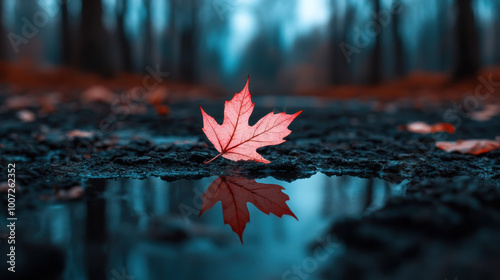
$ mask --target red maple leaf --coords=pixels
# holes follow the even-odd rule
[[[211,208],[220,200],[222,204],[223,215],[225,224],[229,224],[234,232],[238,234],[241,242],[243,243],[242,236],[247,223],[250,221],[250,215],[246,203],[250,202],[255,205],[258,209],[266,214],[272,213],[281,218],[285,214],[291,216],[298,220],[285,202],[290,199],[286,194],[282,192],[283,187],[275,184],[267,184],[259,183],[254,180],[238,177],[231,177],[221,176],[212,183],[202,197],[203,201],[199,216],[200,216],[207,210]]]
[[[258,148],[271,145],[277,145],[285,142],[284,138],[292,132],[287,128],[290,124],[302,111],[300,111],[292,115],[283,113],[275,114],[272,112],[263,117],[254,126],[249,126],[248,122],[254,108],[248,88],[249,80],[247,79],[246,85],[240,93],[236,93],[231,100],[225,102],[224,119],[223,124],[220,125],[200,107],[203,117],[203,121],[204,125],[203,130],[209,140],[219,152],[217,156],[205,163],[209,163],[219,156],[235,161],[242,160],[248,160],[266,163],[271,163],[261,156],[256,150]]]
[[[500,148],[500,137],[497,137],[496,141],[479,139],[480,140],[459,140],[455,142],[450,142],[444,141],[436,142],[437,147],[448,152],[458,152],[464,154],[468,154],[477,155],[495,150]]]

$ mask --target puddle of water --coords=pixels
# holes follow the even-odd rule
[[[331,177],[321,174],[317,174],[308,179],[302,179],[289,183],[270,178],[255,180],[213,177],[194,181],[165,182],[157,178],[142,180],[125,179],[119,180],[91,179],[86,184],[86,200],[70,203],[48,203],[34,213],[19,216],[24,228],[18,230],[25,233],[26,240],[52,245],[63,251],[65,256],[64,279],[130,279],[124,276],[132,276],[136,279],[285,279],[318,279],[319,268],[326,263],[325,258],[342,253],[342,247],[326,245],[318,255],[308,249],[315,240],[328,244],[325,232],[336,220],[349,216],[355,216],[380,208],[389,197],[401,194],[402,185],[391,185],[379,179],[363,179],[349,176]],[[270,212],[284,216],[267,215],[263,212]],[[247,213],[250,221],[244,222]],[[203,208],[203,215],[198,216]]]
[[[156,145],[169,144],[187,144],[198,143],[200,137],[190,136],[153,136],[149,134],[144,132],[131,131],[123,130],[112,135],[117,139],[115,144],[124,145],[129,144],[132,139],[146,139]]]

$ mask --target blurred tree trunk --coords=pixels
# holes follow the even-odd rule
[[[375,41],[373,50],[372,50],[370,62],[369,81],[370,84],[376,84],[380,82],[382,77],[381,73],[383,69],[381,67],[381,54],[382,56],[381,38],[382,26],[379,25],[380,29],[378,33],[374,39]],[[374,0],[374,11],[377,16],[380,15],[381,5],[381,0]]]
[[[478,37],[476,29],[472,7],[472,0],[457,0],[455,1],[457,13],[455,25],[456,47],[456,57],[455,61],[456,63],[453,75],[453,79],[456,80],[466,77],[474,76],[478,71],[480,66],[479,59]]]
[[[178,41],[174,39],[177,37],[177,27],[175,14],[177,7],[177,2],[178,1],[175,0],[171,1],[170,17],[169,30],[168,34],[170,35],[169,40],[167,40],[167,56],[169,60],[167,65],[168,69],[175,69],[175,64],[174,57],[176,57],[176,55],[175,50],[176,52],[175,43]]]
[[[449,20],[448,13],[449,9],[445,1],[436,1],[437,14],[442,15],[438,19],[438,23],[437,32],[438,36],[437,37],[438,43],[439,61],[440,65],[439,66],[441,71],[448,71],[447,67],[449,66],[446,58],[448,53],[447,48],[449,43],[448,20]]]
[[[182,12],[188,20],[182,28],[180,35],[180,52],[179,71],[181,79],[188,82],[192,82],[196,80],[196,70],[195,68],[197,55],[196,50],[197,20],[197,16],[198,0],[184,0],[182,3],[183,7]]]
[[[352,27],[355,16],[355,9],[351,3],[347,3],[343,14],[342,23],[339,19],[342,12],[337,12],[338,5],[336,5],[337,1],[333,0],[332,2],[335,12],[330,26],[333,31],[331,38],[332,51],[333,51],[331,64],[332,72],[332,82],[335,84],[343,84],[351,82],[350,72],[350,68],[349,66],[352,61],[351,58],[346,56],[347,55],[342,48],[341,44],[343,43],[350,44],[348,37],[350,28]]]
[[[107,47],[108,45],[106,31],[104,28],[102,20],[102,5],[101,0],[82,0],[81,18],[81,22],[80,26],[81,30],[81,47],[80,64],[83,70],[99,73],[104,76],[110,76],[114,74],[111,65],[110,56]]]
[[[495,64],[500,64],[500,15],[497,13],[492,23],[494,32],[495,44],[495,48],[496,52],[493,53],[493,59],[492,63]],[[498,11],[500,8],[500,2],[496,1],[494,5],[494,10]]]
[[[394,50],[394,58],[395,62],[394,67],[396,77],[400,77],[405,75],[404,55],[403,48],[403,44],[400,32],[400,16],[397,12],[392,14],[391,28],[393,40]],[[402,5],[404,4],[399,4]]]
[[[69,2],[65,0],[60,2],[61,18],[61,51],[62,63],[67,66],[71,65],[72,59],[72,45],[70,31],[70,24],[67,3]]]
[[[178,41],[174,39],[177,37],[177,32],[176,34],[177,28],[176,19],[175,15],[177,10],[177,2],[178,1],[174,0],[169,1],[168,12],[169,17],[168,20],[168,27],[166,31],[162,37],[161,44],[161,54],[162,66],[170,71],[174,72],[175,66],[175,60],[174,62],[175,54],[175,43]],[[172,73],[171,78],[177,77],[177,73]]]
[[[329,27],[331,31],[330,36],[330,41],[332,53],[331,54],[331,75],[333,84],[337,84],[341,83],[341,71],[339,71],[339,65],[342,53],[338,46],[341,43],[339,39],[338,32],[341,28],[338,28],[339,22],[339,15],[337,2],[332,0],[331,2],[332,10],[334,11],[332,16],[330,20]]]
[[[3,9],[4,1],[2,0],[0,0],[0,35],[1,33],[0,40],[0,60],[2,60],[6,59],[6,47],[5,45],[6,41],[5,39],[7,38],[6,35],[7,34],[3,26]]]
[[[122,69],[129,72],[133,71],[131,55],[131,49],[130,44],[126,37],[125,24],[126,15],[128,10],[128,0],[119,0],[116,5],[117,23],[117,28],[116,30],[118,39],[118,43],[121,49],[120,52]]]
[[[152,66],[152,59],[154,51],[153,49],[152,20],[151,15],[152,17],[151,6],[151,0],[144,0],[144,7],[146,11],[145,28],[145,34],[143,50],[143,61],[144,65],[141,67]]]

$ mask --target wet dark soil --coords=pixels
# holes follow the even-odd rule
[[[1,112],[2,125],[0,129],[0,157],[3,162],[17,162],[25,172],[19,175],[20,185],[36,183],[37,187],[49,188],[67,181],[77,181],[83,177],[126,177],[143,178],[157,175],[167,180],[189,179],[235,172],[254,178],[269,176],[287,180],[307,177],[319,171],[334,175],[356,175],[362,177],[378,177],[390,180],[410,179],[420,181],[426,178],[464,176],[470,176],[485,182],[494,183],[500,176],[500,150],[478,156],[464,155],[456,153],[448,153],[435,148],[435,140],[473,139],[477,138],[494,139],[500,132],[500,117],[486,122],[477,122],[462,118],[456,134],[422,135],[398,130],[398,126],[412,121],[443,122],[443,114],[446,108],[435,108],[431,110],[419,110],[403,104],[399,107],[393,107],[391,112],[375,111],[371,103],[314,101],[308,103],[298,100],[272,100],[257,99],[257,105],[252,117],[254,122],[271,110],[285,105],[286,112],[292,113],[304,108],[303,113],[290,125],[292,133],[284,144],[262,148],[258,151],[273,163],[267,165],[250,162],[234,162],[220,158],[209,164],[202,164],[217,155],[217,151],[203,134],[200,105],[221,123],[223,115],[223,102],[199,100],[170,105],[171,113],[165,116],[158,115],[152,108],[146,115],[117,114],[111,113],[107,104],[80,105],[76,102],[60,109],[57,113],[42,115],[33,109],[38,119],[29,123],[22,122],[17,118],[18,110],[5,110]],[[87,138],[66,136],[72,130],[90,131],[93,135]],[[0,176],[5,177],[5,171]]]
[[[367,178],[379,178],[392,182],[409,181],[408,196],[390,199],[384,208],[359,218],[346,220],[333,225],[331,231],[346,247],[345,254],[325,270],[326,279],[492,279],[498,279],[500,252],[498,241],[500,230],[500,150],[476,156],[445,152],[434,147],[436,140],[472,139],[476,138],[493,139],[500,134],[500,116],[485,122],[477,122],[460,116],[456,134],[422,135],[397,130],[399,125],[415,121],[432,123],[443,122],[443,113],[456,104],[450,103],[416,109],[411,103],[398,103],[381,107],[373,102],[342,101],[338,102],[312,99],[276,98],[255,98],[256,107],[251,120],[251,125],[271,110],[294,113],[304,108],[304,112],[290,125],[292,133],[284,144],[259,149],[260,153],[273,163],[267,165],[250,162],[232,162],[221,157],[208,164],[202,163],[217,155],[217,151],[203,134],[200,106],[221,123],[223,116],[223,101],[194,100],[169,105],[171,113],[159,116],[154,109],[147,107],[147,114],[128,114],[136,105],[125,106],[113,112],[108,104],[82,104],[75,102],[59,106],[55,113],[45,114],[36,107],[26,108],[36,114],[34,122],[23,122],[18,118],[19,111],[4,107],[0,112],[0,183],[7,180],[7,163],[16,163],[17,182],[25,194],[43,194],[80,185],[85,178],[146,178],[154,176],[169,181],[200,178],[219,175],[243,175],[250,178],[262,178],[270,176],[287,181],[309,177],[318,172],[330,175],[349,175]],[[67,133],[73,130],[90,131],[91,137],[68,137]],[[20,199],[19,206],[35,207],[37,202]],[[2,96],[0,104],[5,104],[6,96]]]

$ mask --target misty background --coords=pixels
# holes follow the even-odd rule
[[[231,91],[241,88],[246,76],[250,75],[254,83],[262,90],[279,93],[336,84],[374,84],[406,76],[414,72],[433,72],[446,74],[455,80],[474,76],[479,69],[500,63],[500,0],[246,0],[49,0],[0,0],[1,46],[0,53],[2,60],[38,69],[56,69],[62,66],[71,67],[109,77],[121,72],[144,73],[146,66],[157,67],[171,74],[168,79],[207,85],[219,85]]]

